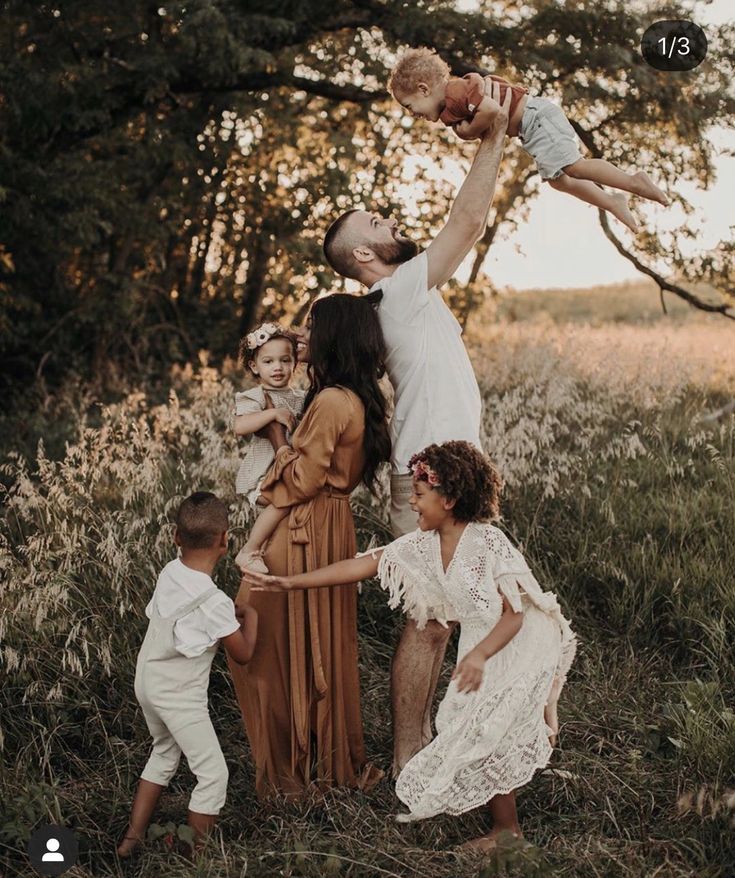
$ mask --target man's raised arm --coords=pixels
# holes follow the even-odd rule
[[[511,98],[511,90],[507,89],[503,105],[499,104],[499,83],[492,82],[491,94],[484,97],[477,110],[490,111],[497,107],[493,120],[484,133],[471,167],[454,201],[445,225],[427,249],[428,269],[428,288],[438,286],[448,281],[484,231],[490,206],[492,202],[508,123],[508,110]]]

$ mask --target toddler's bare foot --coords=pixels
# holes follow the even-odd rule
[[[647,199],[657,202],[665,206],[669,205],[669,199],[661,189],[655,185],[646,172],[640,171],[632,175],[637,187],[636,193]]]
[[[268,575],[269,571],[263,560],[263,555],[262,551],[253,551],[243,548],[238,554],[235,559],[236,566],[242,571],[248,570]]]
[[[123,859],[128,858],[143,841],[143,837],[134,832],[130,827],[128,831],[119,845],[117,849],[118,856]]]
[[[613,203],[610,212],[633,232],[638,233],[638,226],[636,221],[628,206],[628,200],[626,196],[620,192],[610,193],[610,197]]]

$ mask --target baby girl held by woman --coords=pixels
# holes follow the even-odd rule
[[[265,504],[260,495],[260,485],[274,458],[272,443],[256,434],[270,423],[276,421],[286,427],[290,436],[303,409],[305,395],[303,391],[292,389],[290,385],[296,363],[296,340],[283,327],[275,323],[264,323],[242,339],[240,346],[240,359],[258,380],[256,388],[235,394],[235,433],[239,436],[251,436],[249,447],[241,462],[236,479],[236,492],[244,496],[257,516],[247,541],[236,556],[235,563],[242,569],[248,568],[261,572],[268,572],[262,558],[264,545],[273,534],[280,521],[290,511]]]

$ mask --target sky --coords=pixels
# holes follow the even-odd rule
[[[532,203],[528,220],[506,239],[494,244],[484,266],[485,273],[500,287],[512,286],[517,289],[591,286],[642,278],[628,261],[619,255],[605,237],[598,223],[596,209],[543,185]],[[735,192],[735,159],[721,154],[726,149],[735,150],[735,131],[718,129],[712,133],[716,151],[717,183],[707,193],[691,185],[681,187],[682,194],[696,207],[701,224],[697,247],[703,249],[728,236],[728,227],[735,222],[730,193]],[[710,5],[697,1],[690,19],[703,26],[735,20],[735,0],[716,0]],[[655,228],[673,228],[683,217],[679,211],[653,205],[645,210],[648,221]],[[613,218],[610,225],[622,240],[627,240],[629,232]],[[471,8],[474,0],[460,0],[460,7]]]

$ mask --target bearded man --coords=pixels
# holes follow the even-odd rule
[[[334,270],[369,287],[369,296],[376,305],[387,348],[386,368],[394,390],[394,412],[391,423],[391,524],[395,537],[415,530],[419,523],[411,502],[413,488],[408,463],[411,456],[430,444],[462,439],[480,447],[481,398],[475,375],[462,339],[462,328],[436,289],[450,279],[483,232],[494,193],[508,119],[509,89],[503,106],[499,102],[499,87],[488,78],[488,88],[479,109],[495,114],[493,123],[483,134],[471,168],[456,197],[444,227],[423,252],[400,231],[397,221],[366,210],[349,210],[333,222],[324,238],[325,257]],[[394,775],[431,739],[431,708],[452,624],[431,620],[421,631],[410,618],[404,629],[392,663],[391,692],[394,738]],[[469,122],[456,126],[460,138]]]

